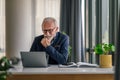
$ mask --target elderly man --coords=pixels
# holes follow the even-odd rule
[[[68,36],[63,34],[59,32],[58,33],[58,28],[57,23],[55,19],[51,17],[48,17],[44,19],[42,23],[42,27],[43,35],[41,35],[35,38],[30,50],[31,51],[45,51],[49,56],[49,58],[48,63],[51,64],[66,64],[68,56],[68,50],[69,42],[69,38]]]

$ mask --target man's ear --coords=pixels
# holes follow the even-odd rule
[[[56,32],[60,30],[58,29],[60,28],[56,27]]]

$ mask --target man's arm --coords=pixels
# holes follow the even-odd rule
[[[36,51],[36,47],[37,43],[36,38],[35,38],[32,45],[30,49],[30,51]]]
[[[55,60],[59,63],[57,64],[65,64],[67,62],[68,54],[68,52],[69,40],[68,36],[64,36],[66,37],[62,38],[60,42],[62,42],[60,46],[61,47],[60,51],[58,51],[52,46],[50,46],[46,47],[46,51],[49,55],[50,56]]]

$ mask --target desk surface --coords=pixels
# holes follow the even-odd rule
[[[9,70],[9,72],[12,72],[12,74],[114,74],[114,68],[59,68],[58,65],[51,65],[50,67],[44,68],[25,68],[18,66],[14,68]]]

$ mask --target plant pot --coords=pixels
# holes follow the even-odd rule
[[[112,66],[112,55],[100,55],[100,67],[103,68],[111,68]]]

